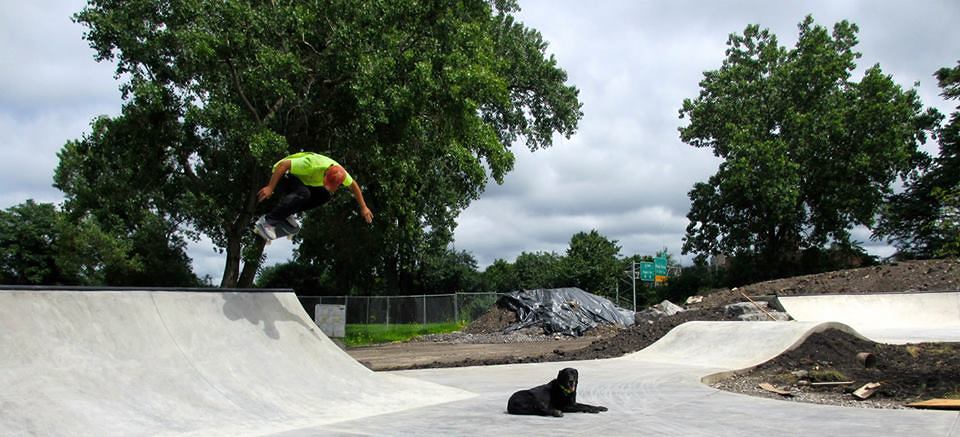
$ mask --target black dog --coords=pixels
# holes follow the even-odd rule
[[[576,393],[578,378],[578,370],[571,368],[565,368],[559,372],[557,378],[546,384],[529,389],[516,392],[509,398],[507,407],[508,413],[522,415],[537,415],[562,417],[564,412],[579,412],[596,413],[607,411],[606,407],[576,403]]]

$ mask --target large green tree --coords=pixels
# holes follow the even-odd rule
[[[249,232],[251,222],[269,206],[256,203],[256,191],[266,182],[271,164],[288,153],[305,149],[325,153],[342,162],[360,183],[377,219],[371,227],[349,211],[354,208],[344,195],[306,220],[299,256],[329,274],[338,290],[370,290],[381,277],[389,291],[411,287],[422,249],[450,239],[457,214],[482,192],[489,177],[500,183],[514,163],[509,147],[521,138],[531,150],[551,146],[553,133],[571,136],[581,115],[576,88],[565,84],[566,75],[545,52],[546,44],[537,32],[513,20],[516,3],[508,0],[447,2],[406,0],[278,2],[188,0],[93,0],[75,18],[88,29],[85,35],[99,60],[115,61],[125,99],[123,115],[100,123],[102,130],[67,145],[60,159],[71,162],[70,176],[93,180],[91,186],[125,185],[139,188],[152,201],[149,211],[182,229],[208,236],[227,256],[221,286],[250,286],[263,258],[263,242]],[[143,127],[142,134],[112,135],[118,125]],[[158,183],[141,184],[141,175],[156,176]],[[82,194],[63,188],[72,201]],[[87,195],[111,196],[110,189]]]
[[[520,289],[515,270],[514,265],[503,259],[496,259],[492,264],[487,267],[481,275],[482,290],[487,292],[506,293],[519,290]]]
[[[170,139],[165,129],[170,123],[163,111],[163,105],[140,95],[134,104],[124,105],[122,116],[112,119],[103,116],[93,121],[91,134],[81,140],[68,142],[59,154],[60,161],[54,176],[54,185],[67,193],[65,209],[74,222],[89,216],[95,218],[105,231],[130,243],[132,254],[140,260],[142,268],[135,270],[109,265],[105,268],[104,281],[107,285],[124,286],[199,286],[202,281],[192,272],[191,261],[186,253],[186,241],[179,225],[185,221],[182,208],[178,207],[180,190],[179,179],[162,165],[129,165],[138,161],[146,162],[170,160],[165,145]]]
[[[902,256],[923,258],[953,256],[960,256],[960,186],[960,105],[947,122],[938,132],[939,155],[928,164],[922,167],[907,183],[905,191],[890,196],[889,203],[884,207],[881,221],[876,233],[894,243]],[[957,67],[939,69],[936,74],[943,97],[949,100],[960,100],[960,62]]]
[[[563,282],[565,278],[562,272],[563,265],[562,262],[564,258],[553,252],[523,252],[514,260],[514,269],[518,282],[519,288],[524,289],[553,288],[564,286]]]
[[[936,119],[936,111],[923,109],[914,89],[904,90],[877,66],[868,68],[858,83],[850,79],[856,66],[857,25],[842,21],[834,25],[832,32],[807,17],[799,24],[799,38],[793,50],[780,47],[774,34],[750,24],[742,34],[731,34],[722,67],[704,73],[698,98],[685,100],[679,115],[690,122],[679,129],[682,140],[693,146],[710,148],[722,161],[717,172],[706,182],[696,183],[689,193],[692,204],[682,253],[754,255],[773,266],[788,264],[799,250],[831,244],[854,245],[849,232],[856,225],[872,226],[877,212],[893,181],[912,170],[923,154],[917,148]]]
[[[466,292],[478,292],[480,285],[480,276],[477,270],[477,262],[471,253],[464,251],[458,251],[450,249],[445,249],[428,257],[423,261],[420,277],[419,292],[427,294]]]
[[[616,285],[617,276],[621,274],[622,263],[618,258],[621,249],[616,240],[610,240],[595,229],[588,232],[579,232],[571,237],[570,243],[562,263],[563,279],[566,286],[573,286],[598,295],[611,296]]]

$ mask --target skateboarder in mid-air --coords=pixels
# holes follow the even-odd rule
[[[272,210],[258,220],[255,227],[256,233],[268,241],[290,234],[294,234],[300,230],[294,215],[318,207],[326,203],[341,185],[349,188],[360,207],[360,214],[368,224],[372,222],[373,214],[365,203],[359,184],[355,182],[343,167],[329,157],[311,152],[301,152],[286,157],[275,163],[269,183],[258,191],[258,201],[262,202],[271,197],[278,188],[282,196]]]

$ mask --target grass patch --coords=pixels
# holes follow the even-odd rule
[[[924,356],[951,357],[955,355],[956,351],[952,344],[925,343],[920,345],[906,345],[905,349],[913,358],[917,359],[922,355]]]
[[[776,384],[790,386],[798,384],[799,379],[797,376],[789,372],[783,372],[773,376],[773,380]]]
[[[449,322],[451,323],[411,324],[346,324],[344,343],[349,347],[354,347],[375,344],[406,341],[421,335],[444,333],[459,331],[464,327],[466,323]]]
[[[906,352],[910,355],[915,359],[919,357],[920,355],[920,349],[918,346],[914,345],[907,345],[905,348]]]
[[[840,371],[833,369],[823,369],[819,370],[812,370],[808,373],[812,382],[835,382],[848,381],[849,379]]]

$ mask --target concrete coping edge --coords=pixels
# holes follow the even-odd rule
[[[98,286],[64,286],[60,285],[56,286],[34,285],[6,285],[0,284],[0,292],[9,291],[66,291],[95,292],[102,291],[106,292],[127,291],[170,292],[191,292],[224,293],[230,292],[239,293],[293,293],[293,289],[285,288],[287,289],[266,288],[262,289],[252,288],[227,288],[205,287],[120,287]]]

